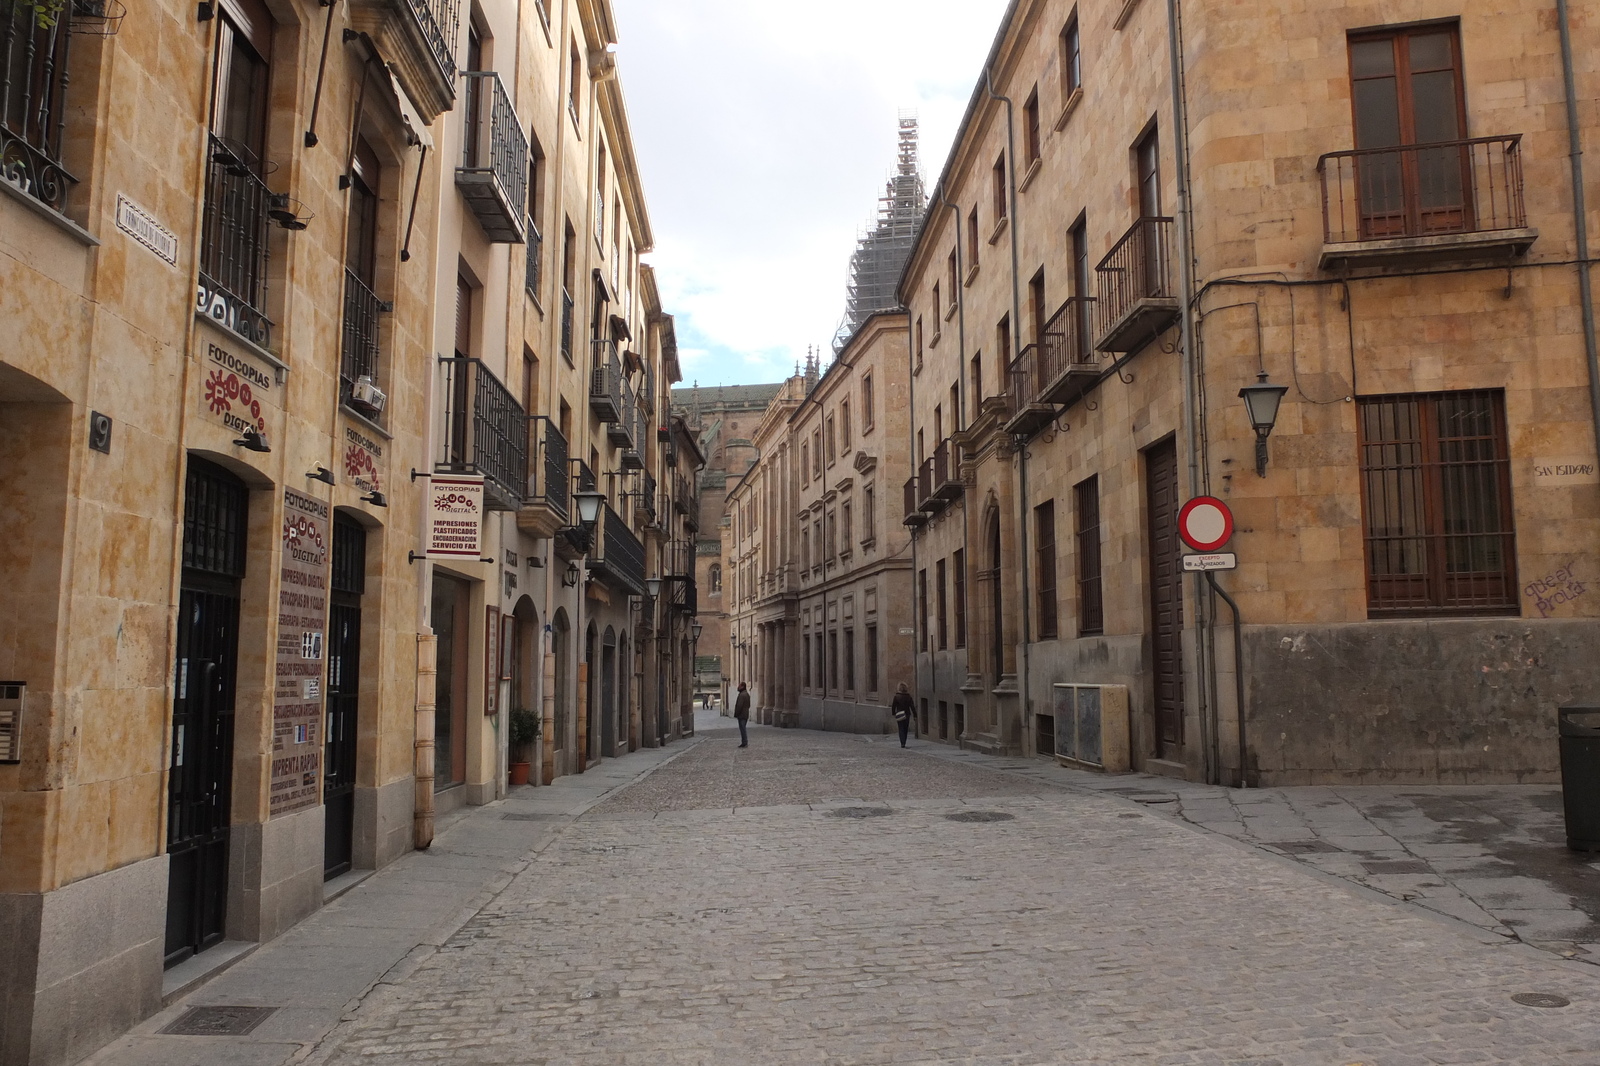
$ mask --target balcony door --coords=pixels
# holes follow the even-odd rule
[[[1139,260],[1140,298],[1164,294],[1166,273],[1161,242],[1162,231],[1153,220],[1162,216],[1160,191],[1159,142],[1158,129],[1152,126],[1135,147],[1136,176],[1139,200],[1139,213],[1141,232],[1134,246]]]
[[[1466,147],[1457,143],[1465,137],[1465,113],[1460,72],[1460,45],[1456,27],[1435,25],[1351,39],[1350,50],[1355,146],[1358,151],[1396,147],[1408,150],[1357,155],[1357,175],[1363,240],[1472,230],[1470,158]]]

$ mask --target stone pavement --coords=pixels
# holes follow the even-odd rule
[[[752,727],[752,747],[739,751],[733,724],[709,714],[697,743],[609,762],[565,787],[518,792],[502,805],[473,811],[442,833],[434,851],[404,859],[189,997],[184,1005],[278,1006],[249,1037],[154,1036],[179,1010],[176,1006],[91,1061],[110,1063],[242,1063],[687,1064],[1072,1063],[1147,1066],[1420,1066],[1439,1063],[1600,1064],[1600,972],[1481,927],[1433,915],[1230,836],[1295,843],[1288,808],[1349,857],[1386,845],[1331,808],[1227,793],[1158,779],[1077,775],[1041,761],[983,759],[932,744]],[[455,895],[406,923],[406,915],[447,881]],[[1200,832],[1173,815],[1186,811],[1229,833]],[[1366,826],[1404,823],[1372,808]]]
[[[921,750],[961,765],[976,764],[1052,785],[1118,795],[1208,830],[1284,855],[1321,871],[1510,938],[1518,939],[1567,957],[1600,965],[1600,855],[1575,853],[1566,848],[1560,787],[1547,785],[1446,786],[1317,786],[1236,790],[1140,774],[1112,776],[1063,768],[1044,760],[989,758],[931,743]]]

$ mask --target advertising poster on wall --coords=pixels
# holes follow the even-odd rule
[[[324,642],[328,613],[328,583],[330,552],[330,507],[313,498],[286,488],[281,563],[269,812],[272,817],[318,805],[321,773]]]
[[[431,480],[428,498],[428,512],[429,522],[425,556],[431,558],[479,559],[482,555],[481,544],[484,492],[483,476],[450,476],[436,475]]]

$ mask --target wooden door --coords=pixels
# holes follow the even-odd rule
[[[1149,577],[1151,601],[1152,687],[1155,715],[1156,750],[1158,757],[1167,758],[1180,754],[1183,742],[1182,570],[1177,517],[1180,505],[1175,441],[1169,439],[1145,452],[1147,498]]]

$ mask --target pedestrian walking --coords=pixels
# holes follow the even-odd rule
[[[915,706],[906,683],[900,682],[890,708],[897,723],[901,747],[906,747],[910,725],[915,716]]]
[[[748,740],[747,725],[750,708],[750,696],[745,683],[741,681],[738,686],[738,694],[734,708],[734,716],[738,724],[741,740],[739,747],[748,747]]]

